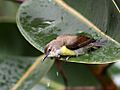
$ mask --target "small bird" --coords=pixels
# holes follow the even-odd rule
[[[102,44],[103,46],[106,40],[102,39],[100,40],[96,40],[88,36],[82,35],[61,35],[59,36],[55,39],[51,41],[46,45],[44,50],[45,56],[42,60],[43,61],[48,57],[55,57],[55,64],[58,70],[58,71],[61,75],[64,81],[66,88],[68,87],[68,80],[66,74],[64,73],[64,69],[62,67],[59,60],[60,58],[60,56],[73,56],[77,55],[76,56],[83,54],[84,54],[90,50],[91,48],[95,49],[94,48],[96,49],[102,46]],[[68,57],[65,59],[67,60]]]
[[[49,56],[50,57],[60,57],[62,55],[64,56],[65,55],[69,56],[70,54],[70,56],[83,54],[84,53],[89,49],[95,47],[93,48],[98,48],[102,46],[106,40],[101,40],[103,39],[99,40],[96,40],[90,37],[83,35],[71,35],[67,34],[65,35],[61,35],[59,36],[55,39],[51,41],[45,46],[45,47],[44,53],[45,51],[45,57],[43,59],[44,62],[45,58]]]

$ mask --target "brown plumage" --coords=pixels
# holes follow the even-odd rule
[[[61,48],[61,47],[65,45],[68,49],[74,50],[85,46],[91,43],[97,41],[89,37],[81,35],[80,36],[74,35],[61,35],[59,36],[55,39],[49,42],[45,47],[45,53],[47,53],[49,51],[56,51],[56,50]]]

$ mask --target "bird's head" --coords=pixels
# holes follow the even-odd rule
[[[49,45],[49,46],[45,47],[45,54],[48,55],[48,57],[59,57],[60,56],[60,49],[55,47],[55,46],[52,45]],[[49,55],[48,54],[49,54]]]

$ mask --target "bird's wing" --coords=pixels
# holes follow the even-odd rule
[[[76,40],[74,41],[71,42],[73,43],[69,43],[68,45],[65,46],[69,49],[74,50],[85,46],[91,43],[97,41],[95,40],[85,36],[78,36]]]

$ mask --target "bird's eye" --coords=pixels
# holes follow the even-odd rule
[[[50,50],[52,49],[48,49],[48,52],[52,51]]]
[[[50,52],[51,51],[51,47],[50,46],[47,50],[47,52]]]

